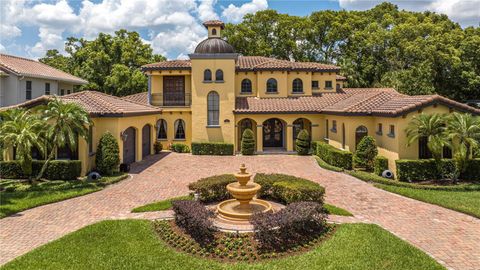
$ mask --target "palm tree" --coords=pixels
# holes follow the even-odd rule
[[[5,148],[12,147],[16,149],[15,159],[20,162],[24,175],[31,177],[32,171],[32,158],[31,151],[32,147],[36,147],[42,155],[45,151],[45,145],[43,142],[43,134],[44,122],[40,119],[38,115],[34,114],[24,109],[11,109],[13,110],[8,110],[1,113],[0,132],[0,139],[3,143]]]
[[[74,103],[65,103],[55,97],[44,107],[41,110],[45,122],[49,123],[46,133],[46,138],[51,145],[51,151],[36,178],[40,179],[48,165],[49,161],[53,159],[58,149],[67,146],[73,151],[77,148],[77,141],[79,137],[88,138],[88,128],[91,124],[91,123],[88,113],[80,106]]]
[[[474,117],[470,114],[453,113],[448,120],[447,133],[452,142],[451,146],[454,153],[454,157],[457,170],[455,176],[455,180],[465,171],[467,162],[472,159],[475,151],[480,145],[480,118]]]
[[[448,145],[447,137],[445,134],[445,119],[443,115],[437,114],[423,114],[423,113],[417,116],[414,116],[412,120],[407,127],[406,131],[407,135],[407,146],[418,140],[422,137],[427,137],[427,146],[431,153],[436,163],[439,172],[441,172],[441,162],[443,151],[444,146]]]

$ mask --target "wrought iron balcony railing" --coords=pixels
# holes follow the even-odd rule
[[[151,101],[152,105],[159,106],[169,107],[173,107],[178,106],[176,107],[190,106],[191,104],[191,93],[152,93],[152,97]]]

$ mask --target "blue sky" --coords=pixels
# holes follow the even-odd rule
[[[209,19],[220,19],[226,22],[238,23],[245,14],[267,9],[272,9],[293,15],[305,16],[314,11],[330,9],[364,10],[383,2],[375,0],[301,0],[297,1],[275,0],[247,0],[241,1],[219,0],[0,0],[0,52],[35,58],[42,57],[47,49],[57,49],[62,52],[66,38],[72,36],[92,39],[101,32],[110,33],[122,28],[139,32],[144,42],[151,44],[155,52],[165,55],[170,59],[183,58],[190,53],[198,42],[205,38],[206,32],[200,22]],[[453,20],[464,26],[478,26],[480,22],[480,0],[391,0],[402,9],[421,11],[427,10],[446,14]]]

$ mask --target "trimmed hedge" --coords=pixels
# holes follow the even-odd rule
[[[310,143],[308,131],[304,129],[302,129],[298,134],[295,143],[296,147],[296,151],[298,155],[308,155],[310,148]]]
[[[206,203],[224,200],[232,198],[230,194],[226,188],[226,185],[230,183],[237,182],[233,174],[225,174],[223,175],[219,175],[203,178],[199,180],[188,185],[189,189],[199,194],[199,200]]]
[[[241,147],[241,151],[242,155],[253,155],[255,152],[255,140],[253,130],[246,128],[242,135]]]
[[[217,142],[206,143],[200,142],[192,142],[191,147],[193,156],[194,155],[233,155],[234,153],[234,145],[229,143]]]
[[[181,153],[190,153],[190,149],[188,145],[180,143],[174,143],[170,145],[170,150],[174,152]]]
[[[403,159],[399,160],[396,160],[397,172],[397,179],[400,181],[405,181],[409,182],[422,181],[442,178],[444,176],[448,178],[451,176],[455,169],[455,162],[451,159],[443,159],[441,167],[442,171],[438,171],[435,161],[432,159],[412,160]],[[470,180],[475,181],[480,180],[478,173],[480,170],[480,159],[473,159],[467,163],[465,172],[461,174],[459,178],[463,180]]]
[[[338,167],[348,170],[352,170],[352,163],[353,155],[351,152],[335,148],[334,146],[321,142],[317,142],[317,147],[316,154],[323,160],[329,164]]]
[[[81,172],[81,161],[77,160],[51,160],[48,165],[46,169],[43,178],[50,180],[75,180],[80,176]],[[23,174],[19,161],[0,161],[0,177],[7,179],[24,179],[29,178]],[[33,160],[32,163],[32,175],[35,175],[39,173],[45,161],[41,160]]]
[[[344,171],[343,169],[329,164],[324,161],[319,157],[318,156],[314,156],[316,160],[318,165],[323,168],[329,170],[337,172],[341,172]]]
[[[325,191],[325,189],[317,183],[305,179],[283,174],[269,174],[257,173],[254,179],[254,181],[262,186],[258,194],[258,197],[270,199],[283,203],[288,204],[301,201],[311,201],[321,203],[323,203],[323,198]]]
[[[388,170],[388,160],[386,157],[382,156],[377,156],[374,161],[374,173],[377,175],[381,176],[383,172],[383,171]]]

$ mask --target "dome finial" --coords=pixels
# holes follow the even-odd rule
[[[222,21],[218,20],[208,20],[210,21],[206,21],[202,24],[207,28],[208,32],[208,38],[220,38],[221,36],[221,30],[225,29],[224,28],[224,24]]]

